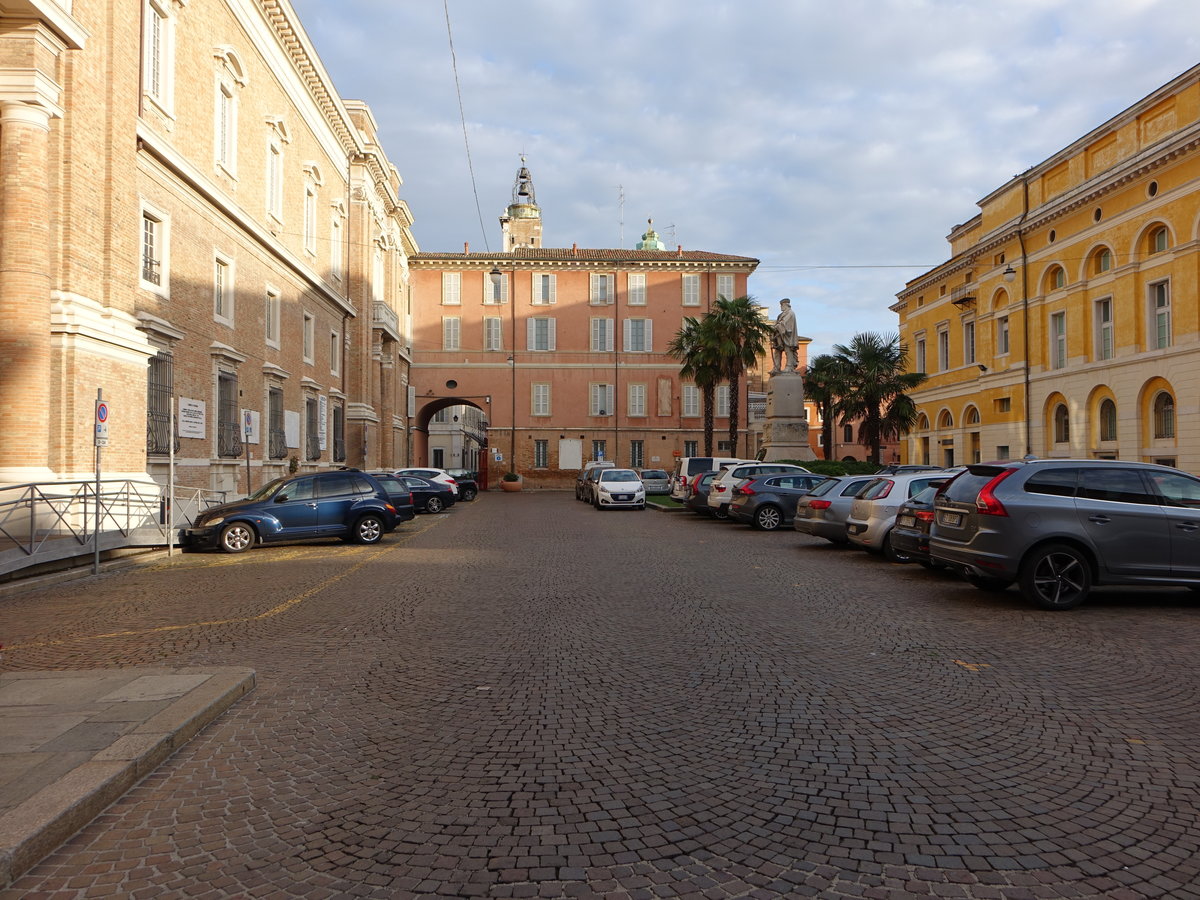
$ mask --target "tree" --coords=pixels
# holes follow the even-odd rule
[[[847,390],[846,379],[846,361],[843,357],[826,354],[820,354],[811,361],[804,374],[805,397],[815,403],[822,423],[822,447],[825,460],[832,459],[834,447],[833,430],[840,399]]]
[[[703,412],[704,442],[704,455],[711,456],[713,444],[715,387],[719,377],[719,362],[714,347],[710,331],[702,321],[690,316],[685,318],[682,327],[670,341],[666,350],[667,354],[681,362],[680,377],[693,381],[701,393]]]
[[[709,329],[709,333],[718,358],[719,377],[729,382],[729,456],[737,457],[738,430],[740,415],[740,383],[746,370],[758,364],[765,354],[768,340],[774,326],[764,317],[764,309],[748,295],[730,300],[720,296],[715,302],[712,311],[706,315],[703,326]]]
[[[836,356],[841,357],[844,370],[837,410],[843,424],[859,419],[858,442],[869,449],[871,462],[879,464],[881,444],[911,428],[917,416],[917,409],[907,392],[917,387],[926,380],[926,374],[906,371],[906,350],[896,333],[884,335],[866,332],[855,335],[849,346],[835,345],[833,349]]]

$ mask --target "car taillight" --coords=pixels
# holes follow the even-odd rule
[[[718,493],[724,492],[726,489],[725,485],[717,484],[710,488]]]
[[[398,511],[396,509],[391,503],[389,503],[385,505],[389,511],[394,514]]]
[[[457,482],[453,477],[449,477],[449,484],[454,485],[458,484],[457,483]]]
[[[1004,506],[995,496],[993,492],[997,485],[1016,471],[1016,469],[1006,469],[983,486],[976,498],[975,504],[978,513],[982,515],[989,515],[1007,517],[1007,512]]]
[[[755,494],[755,492],[751,487],[747,486],[742,486],[734,489],[733,493],[745,496],[750,496]]]
[[[831,501],[827,500],[811,500],[809,503],[810,508],[823,510],[831,507]]]
[[[935,512],[932,510],[914,510],[915,519],[926,522],[930,522],[934,520],[935,516]]]
[[[882,499],[887,497],[895,483],[894,481],[888,480],[880,492],[877,493],[870,497],[871,500]]]

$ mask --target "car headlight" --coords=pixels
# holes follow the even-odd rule
[[[201,518],[200,524],[204,526],[214,526],[219,525],[225,521],[225,516],[217,516],[217,517],[210,519]]]

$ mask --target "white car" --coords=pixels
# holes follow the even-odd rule
[[[958,469],[884,475],[877,476],[874,482],[867,485],[853,501],[846,522],[846,536],[852,545],[873,552],[882,552],[889,561],[898,562],[901,555],[891,547],[891,534],[900,506],[932,483],[943,481],[953,476]]]
[[[645,487],[637,472],[630,469],[613,468],[602,470],[592,485],[593,494],[592,501],[594,507],[599,510],[614,508],[624,508],[645,509]]]
[[[760,462],[744,462],[723,467],[718,475],[712,480],[707,502],[711,513],[715,518],[723,520],[730,518],[728,511],[733,489],[739,481],[764,475],[795,473],[810,473],[804,467],[792,464]]]
[[[456,499],[459,495],[459,490],[457,482],[446,470],[427,467],[414,467],[396,470],[392,474],[399,475],[407,475],[420,477],[428,480],[440,482],[449,485]]]

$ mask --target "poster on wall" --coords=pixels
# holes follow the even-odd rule
[[[290,449],[300,448],[300,413],[297,411],[284,410],[284,426],[286,446]]]
[[[318,427],[319,449],[324,452],[327,448],[327,430],[328,398],[324,395],[320,395],[318,399]]]
[[[204,401],[181,397],[178,401],[179,406],[178,419],[178,429],[180,438],[196,438],[203,439],[206,435],[206,405]]]

